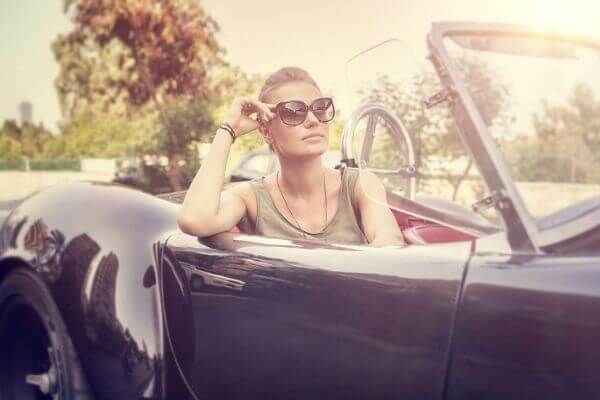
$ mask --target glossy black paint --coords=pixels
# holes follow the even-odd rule
[[[101,184],[75,183],[44,190],[21,203],[5,220],[0,231],[0,274],[17,264],[31,268],[37,272],[48,286],[61,312],[89,382],[98,399],[162,397],[165,388],[165,351],[159,299],[156,281],[156,269],[162,248],[160,244],[176,227],[176,206],[134,190]]]
[[[174,227],[178,206],[136,191],[102,184],[78,183],[45,190],[20,203],[4,222],[0,231],[0,276],[18,261],[37,271],[49,287],[65,321],[90,384],[98,399],[127,398],[180,399],[187,390],[179,371],[200,398],[299,398],[416,398],[420,399],[519,398],[577,399],[600,397],[600,347],[596,340],[600,333],[600,253],[589,248],[584,256],[514,254],[503,232],[471,242],[392,249],[298,241],[225,233],[204,241],[181,233]],[[161,319],[161,309],[166,310],[167,326]],[[164,300],[160,296],[159,285],[164,286]]]
[[[225,399],[593,399],[600,398],[600,256],[598,227],[551,247],[537,248],[510,198],[504,199],[501,212],[505,232],[472,223],[481,237],[473,244],[469,242],[391,249],[286,240],[227,233],[203,241],[179,232],[175,223],[178,206],[135,191],[101,184],[78,183],[45,190],[20,204],[0,228],[0,276],[16,264],[34,269],[48,285],[63,316],[90,383],[98,399],[128,398],[183,399],[187,384],[200,398]],[[429,40],[432,59],[450,98],[464,140],[482,171],[489,189],[505,192],[509,177],[496,167],[470,103],[461,97],[438,48],[444,29],[435,29]],[[445,208],[437,210],[440,221],[459,221]],[[407,212],[418,216],[428,208],[417,200]]]
[[[453,354],[447,399],[600,399],[600,281],[600,254],[580,257],[490,254],[486,252],[474,255],[470,263],[454,335]]]
[[[210,241],[202,241],[182,233],[169,238],[165,255],[179,276],[185,274],[191,289],[192,314],[188,317],[195,327],[195,354],[186,376],[199,398],[230,399],[261,399],[274,398],[297,399],[396,399],[400,398],[441,399],[449,351],[450,335],[464,269],[472,248],[469,242],[442,245],[416,246],[404,249],[389,249],[274,239],[226,233]],[[188,344],[177,342],[182,351]]]

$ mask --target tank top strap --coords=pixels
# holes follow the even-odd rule
[[[260,233],[262,223],[260,222],[264,218],[266,214],[272,214],[272,210],[270,210],[272,201],[269,194],[263,181],[264,177],[259,177],[248,181],[255,195],[256,201],[256,217],[255,232]],[[268,210],[264,210],[266,206]]]
[[[265,178],[263,177],[259,177],[253,179],[249,181],[248,182],[252,188],[257,198],[257,204],[261,201],[268,200],[270,199],[269,195],[263,182],[261,181]]]
[[[360,172],[358,168],[344,167],[344,173],[342,174],[343,180],[343,186],[345,193],[344,193],[347,203],[350,207],[350,209],[354,210],[357,208],[354,194],[356,185],[358,181]]]

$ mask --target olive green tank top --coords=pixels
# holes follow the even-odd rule
[[[342,173],[338,207],[336,213],[324,230],[315,234],[304,233],[295,225],[287,220],[276,207],[263,181],[264,177],[255,178],[249,182],[255,193],[257,202],[257,211],[255,233],[259,235],[288,239],[305,238],[335,242],[361,244],[368,243],[367,239],[359,225],[353,206],[354,201],[353,197],[355,184],[359,175],[359,169],[343,168]]]

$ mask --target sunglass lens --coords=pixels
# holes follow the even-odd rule
[[[324,99],[319,99],[314,102],[312,106],[313,111],[318,120],[322,122],[327,122],[332,120],[335,112],[332,100],[328,98],[322,98]]]
[[[283,122],[290,125],[296,125],[301,124],[305,120],[307,112],[307,108],[305,104],[300,102],[292,101],[286,103],[281,107],[280,112],[280,116]]]

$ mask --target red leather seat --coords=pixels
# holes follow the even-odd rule
[[[470,241],[475,239],[475,237],[445,226],[440,225],[419,219],[414,218],[409,215],[394,209],[392,211],[407,244],[414,244],[423,245],[435,243],[444,243],[462,241]],[[230,231],[234,233],[239,233],[240,231],[236,224]]]
[[[462,241],[472,241],[475,237],[445,226],[428,221],[423,220],[402,212],[396,209],[391,210],[401,230],[405,240],[409,244],[419,244],[444,243]]]
[[[422,244],[420,245],[435,243],[444,243],[462,241],[470,241],[476,238],[472,236],[445,226],[434,224],[425,224],[421,225],[409,227],[402,230],[403,235],[407,243],[412,244]]]

